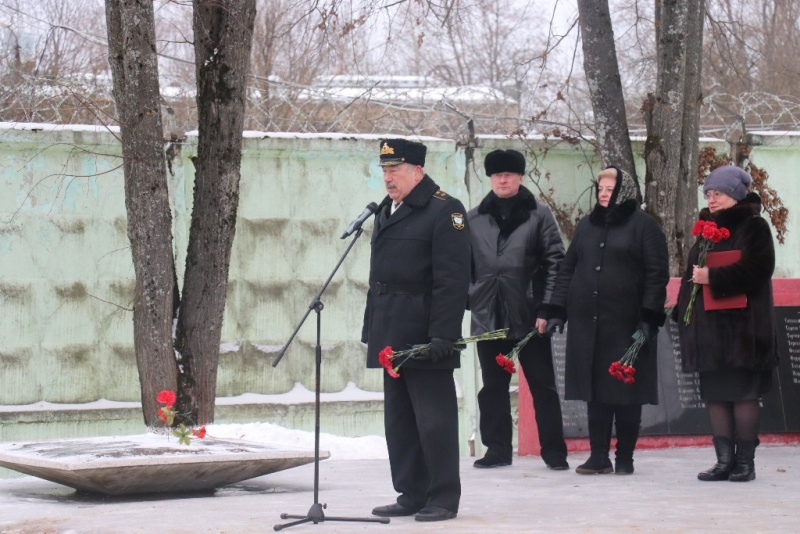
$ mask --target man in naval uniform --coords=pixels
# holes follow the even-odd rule
[[[424,171],[426,148],[423,144],[403,139],[387,139],[380,142],[380,159],[387,196],[377,214],[371,241],[370,281],[361,340],[367,344],[367,367],[380,369],[379,352],[389,345],[396,351],[410,348],[414,345],[431,343],[429,351],[402,364],[397,378],[384,371],[384,421],[393,485],[399,496],[394,504],[376,507],[372,514],[383,517],[414,516],[417,521],[438,521],[456,518],[461,492],[459,468],[458,411],[453,369],[460,367],[460,356],[453,343],[459,339],[470,279],[470,238],[463,204],[440,189]]]

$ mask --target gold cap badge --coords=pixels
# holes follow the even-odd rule
[[[393,148],[387,144],[385,141],[380,150],[380,155],[392,155],[395,153]]]

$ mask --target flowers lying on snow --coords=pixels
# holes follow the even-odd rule
[[[175,392],[168,390],[162,390],[157,396],[157,402],[166,405],[158,410],[157,415],[160,420],[170,427],[173,425],[176,413],[174,406],[177,399]],[[190,436],[194,436],[200,439],[204,438],[206,434],[206,429],[204,425],[196,429],[192,427],[187,427],[182,422],[177,428],[173,429],[172,434],[178,438],[178,444],[189,445],[191,440]]]
[[[425,344],[415,345],[410,349],[399,351],[394,351],[391,346],[387,346],[379,352],[379,363],[387,372],[392,378],[398,378],[400,367],[407,361],[411,359],[428,359],[428,353],[430,348],[430,344]],[[467,344],[482,341],[501,339],[506,337],[508,329],[502,329],[489,332],[476,336],[472,336],[460,339],[454,344],[454,349],[460,351],[465,349]]]

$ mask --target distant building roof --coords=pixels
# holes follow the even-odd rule
[[[350,101],[359,98],[391,102],[430,103],[446,100],[454,102],[477,104],[498,104],[513,105],[518,102],[505,93],[487,84],[460,86],[444,86],[420,76],[366,76],[339,75],[318,77],[312,86],[300,92],[297,97],[312,100],[320,99]]]

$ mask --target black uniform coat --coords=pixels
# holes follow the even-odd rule
[[[506,339],[519,340],[526,336],[534,326],[537,316],[548,319],[546,311],[541,305],[550,301],[559,266],[564,256],[564,249],[558,225],[549,207],[538,202],[529,190],[522,186],[516,196],[506,200],[511,202],[509,214],[505,220],[500,216],[498,198],[490,192],[477,208],[470,210],[468,216],[472,246],[472,282],[469,289],[469,302],[471,313],[471,334],[476,335],[502,328],[510,328]]]
[[[372,237],[370,281],[362,338],[368,344],[367,367],[379,368],[378,353],[388,345],[397,351],[428,342],[433,337],[457,340],[460,336],[469,279],[470,244],[465,211],[461,202],[440,191],[437,185],[426,175],[404,199],[402,205],[390,217],[388,205],[377,214]],[[384,372],[384,424],[393,483],[399,504],[413,510],[428,506],[438,506],[453,512],[458,512],[461,491],[459,469],[458,410],[453,371],[459,364],[459,354],[455,352],[434,364],[426,359],[411,359],[404,363],[397,379]]]
[[[666,286],[669,280],[668,253],[665,235],[654,219],[639,209],[636,200],[630,199],[608,210],[597,205],[591,214],[580,221],[558,274],[552,303],[566,307],[568,321],[565,378],[565,398],[569,400],[598,401],[609,404],[658,404],[656,342],[648,343],[642,348],[635,364],[636,374],[634,384],[625,384],[608,373],[609,365],[620,359],[633,342],[632,337],[641,320],[659,326],[665,321]]]
[[[709,283],[712,295],[716,297],[745,293],[748,300],[747,308],[705,312],[702,289],[697,292],[689,325],[684,324],[684,315],[691,294],[693,266],[698,263],[699,239],[690,251],[687,268],[682,279],[677,306],[672,318],[679,324],[683,370],[687,372],[705,372],[729,369],[745,369],[755,371],[766,371],[776,366],[778,359],[773,298],[771,279],[775,263],[773,238],[768,224],[759,214],[761,207],[760,198],[751,192],[743,201],[728,209],[711,213],[707,208],[701,211],[700,218],[715,221],[720,228],[728,228],[731,238],[717,242],[710,251],[742,250],[741,261],[726,266],[709,269]]]
[[[371,243],[370,281],[361,340],[367,343],[367,367],[379,368],[378,354],[387,345],[397,351],[410,348],[415,344],[426,344],[434,337],[456,340],[460,338],[470,276],[470,242],[464,206],[460,201],[442,192],[432,179],[426,175],[407,196],[395,213],[389,216],[389,202],[376,216]],[[460,357],[455,351],[452,357],[441,360],[435,364],[427,360],[413,359],[403,364],[404,369],[416,367],[450,369],[460,367]]]

